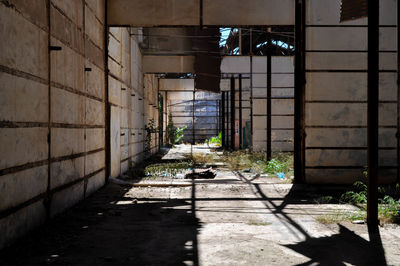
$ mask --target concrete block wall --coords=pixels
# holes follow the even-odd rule
[[[291,56],[273,56],[271,64],[271,142],[271,148],[273,152],[293,152],[294,122],[294,58]],[[253,149],[256,151],[266,150],[267,140],[267,84],[267,57],[253,57],[252,78],[253,76],[253,124]]]
[[[145,137],[146,135],[145,126],[151,118],[154,118],[157,126],[158,119],[157,98],[157,81],[154,75],[144,75],[142,71],[142,55],[138,43],[138,29],[132,28],[111,27],[109,31],[109,58],[108,62],[109,72],[109,98],[111,113],[110,122],[111,126],[110,131],[111,143],[111,176],[116,177],[125,172],[134,164],[141,161],[147,156],[157,151],[158,146],[156,138],[158,134],[153,134],[151,147],[151,151],[145,151]]]
[[[3,40],[0,44],[0,144],[1,148],[0,159],[0,248],[46,220],[88,196],[105,183],[105,96],[104,55],[104,1],[86,1],[82,0],[66,1],[57,0],[45,1],[22,1],[11,0],[0,2],[0,34]],[[48,45],[59,48],[51,51]]]
[[[229,57],[224,57],[221,64],[221,72],[226,75],[235,75],[235,117],[237,121],[239,117],[239,109],[238,74],[242,74],[242,106],[243,122],[250,122],[251,112],[253,116],[253,128],[252,143],[254,151],[265,151],[267,146],[267,56],[253,56],[250,60],[250,56],[233,56]],[[271,120],[272,124],[271,141],[271,147],[273,152],[293,152],[294,122],[294,58],[291,56],[273,56],[271,67],[271,82],[272,86],[271,97]],[[221,81],[221,89],[224,91],[230,91],[230,79],[225,79]],[[251,96],[253,100],[252,107],[250,101]],[[226,127],[230,128],[230,124],[227,122]]]
[[[340,0],[308,0],[306,12],[306,140],[306,181],[312,183],[351,183],[362,176],[363,169],[366,165],[367,137],[367,18],[340,23]],[[379,155],[381,182],[389,182],[396,179],[396,154],[397,110],[398,106],[397,97],[397,0],[380,0],[380,72]]]

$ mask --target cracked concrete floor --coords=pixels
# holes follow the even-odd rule
[[[77,206],[62,214],[0,253],[0,265],[203,265],[400,265],[400,227],[395,225],[387,225],[379,228],[379,235],[372,234],[374,241],[370,240],[367,226],[345,222],[340,224],[324,225],[316,222],[315,218],[322,214],[332,213],[341,208],[353,208],[349,206],[330,204],[315,204],[309,195],[313,192],[306,187],[297,187],[290,184],[275,184],[264,178],[252,179],[251,175],[234,173],[227,170],[220,170],[214,180],[187,180],[171,181],[167,187],[154,187],[155,181],[148,184],[141,182],[141,187],[132,187],[110,184]]]

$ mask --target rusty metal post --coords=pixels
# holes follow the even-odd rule
[[[192,144],[195,145],[195,90],[193,91],[192,106]]]
[[[379,121],[378,117],[379,105],[379,1],[373,0],[368,0],[368,109],[367,111],[368,115],[367,119],[368,123],[367,128],[368,135],[367,139],[368,145],[367,155],[368,167],[368,177],[367,200],[367,219],[368,225],[374,226],[378,224],[378,133]]]
[[[271,133],[272,129],[271,122],[272,110],[271,103],[272,85],[271,81],[272,75],[272,55],[271,34],[271,28],[268,28],[267,39],[267,133],[266,137],[267,145],[267,160],[270,161],[272,156],[271,141]]]
[[[222,147],[225,147],[226,143],[225,123],[225,92],[222,92],[221,99],[221,123],[222,141]]]
[[[397,64],[398,62],[397,71],[397,122],[397,131],[396,135],[397,141],[397,182],[400,182],[400,5],[398,2],[397,7]]]
[[[230,83],[231,96],[230,100],[231,104],[230,106],[231,112],[231,129],[230,127],[231,133],[231,149],[235,150],[235,78],[231,76]]]
[[[305,63],[305,18],[306,14],[305,9],[305,0],[296,0],[295,9],[295,76],[294,109],[295,109],[294,120],[294,183],[305,183],[305,123],[304,119],[305,115]]]
[[[239,149],[243,149],[243,138],[242,121],[243,121],[242,116],[242,76],[243,75],[239,74]]]

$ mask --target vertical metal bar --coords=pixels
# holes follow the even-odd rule
[[[195,142],[195,90],[193,91],[192,104],[192,143],[194,146]]]
[[[250,28],[250,133],[251,139],[250,137],[250,142],[249,147],[250,145],[250,150],[253,150],[253,136],[254,128],[253,130],[254,125],[253,112],[253,71],[253,66],[252,47],[252,28]]]
[[[367,155],[368,159],[368,177],[367,200],[367,220],[368,224],[373,226],[378,224],[378,133],[379,121],[378,117],[379,105],[379,1],[373,0],[368,0],[368,109],[367,111],[368,115],[367,119],[368,123],[367,127],[368,133],[367,141],[368,145]]]
[[[110,174],[111,176],[111,106],[109,100],[109,77],[108,62],[109,58],[108,57],[109,46],[108,44],[109,40],[108,11],[108,0],[105,0],[105,5],[104,28],[104,55],[105,61],[104,65],[105,79],[105,100],[104,98],[105,104],[105,158],[106,174],[105,178],[107,184]]]
[[[397,131],[396,135],[397,139],[397,182],[400,182],[400,4],[398,1],[397,6],[397,64],[398,62],[397,71]]]
[[[231,99],[230,100],[231,104],[230,108],[231,106],[231,148],[234,149],[235,149],[235,78],[233,77],[231,77],[230,83],[231,95]]]
[[[222,146],[225,147],[226,134],[225,129],[225,92],[222,92],[221,103],[221,123],[222,141]]]
[[[242,76],[243,75],[239,74],[239,149],[243,149],[243,138],[242,121]]]
[[[47,12],[48,34],[48,56],[47,60],[48,68],[48,77],[47,75],[48,81],[48,118],[47,116],[48,121],[47,144],[47,158],[48,162],[47,169],[47,182],[46,195],[44,200],[44,204],[46,212],[46,219],[49,219],[51,214],[51,192],[50,194],[51,186],[51,110],[52,112],[51,105],[51,68],[52,70],[51,63],[51,49],[50,51],[51,43],[51,29],[52,31],[51,22],[51,0],[48,0],[46,3]]]
[[[271,153],[272,155],[271,146],[271,118],[272,112],[271,103],[272,85],[271,80],[272,74],[272,53],[271,48],[272,50],[271,39],[271,28],[268,28],[267,39],[267,139],[266,137],[267,143],[267,161],[271,160]]]
[[[229,91],[227,91],[226,105],[227,111],[227,122],[226,120],[227,126],[226,124],[227,130],[227,141],[226,146],[230,148],[231,143],[230,139],[231,140],[230,128],[231,124],[230,122],[231,120],[230,103],[230,98],[231,96]]]
[[[295,97],[294,102],[295,104],[294,109],[295,109],[294,120],[294,183],[305,183],[305,178],[305,123],[304,119],[305,115],[304,109],[305,109],[305,36],[305,18],[306,14],[305,9],[305,0],[296,0],[295,9],[295,91],[294,93]]]

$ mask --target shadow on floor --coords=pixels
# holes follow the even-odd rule
[[[10,247],[2,250],[0,254],[0,265],[157,265],[198,265],[197,236],[200,224],[195,214],[194,200],[189,201],[181,200],[168,200],[153,202],[136,202],[130,198],[123,197],[128,189],[110,183],[108,186],[75,207],[56,217],[45,225],[20,240]],[[193,189],[193,199],[195,191]]]
[[[368,226],[369,241],[368,241],[339,224],[339,233],[330,236],[322,237],[313,237],[308,234],[307,230],[294,220],[285,212],[285,208],[290,204],[305,204],[308,200],[299,200],[298,196],[299,194],[295,184],[291,191],[284,197],[282,203],[278,205],[270,198],[265,194],[259,184],[255,184],[245,177],[240,172],[236,172],[239,178],[249,185],[253,192],[276,217],[282,221],[293,234],[302,235],[305,239],[304,241],[294,244],[284,246],[291,249],[296,252],[310,258],[310,261],[300,265],[346,265],[345,262],[355,265],[387,265],[383,247],[378,226]]]

